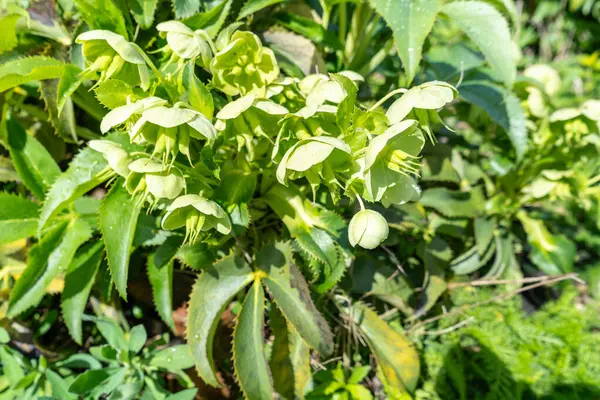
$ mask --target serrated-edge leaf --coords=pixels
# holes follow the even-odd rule
[[[57,178],[48,191],[46,198],[43,204],[38,225],[38,235],[46,225],[48,220],[73,201],[109,178],[109,174],[101,174],[107,163],[101,153],[95,151],[89,148],[85,148],[78,153],[71,162],[68,169]]]
[[[53,229],[37,244],[31,248],[26,269],[17,281],[11,292],[8,315],[14,317],[30,307],[38,304],[44,296],[47,287],[60,271],[66,271],[73,258],[78,247],[90,238],[92,234],[91,228],[83,219],[75,218],[66,224],[62,224]]]
[[[188,308],[188,321],[186,335],[195,362],[198,375],[208,384],[215,387],[220,386],[215,373],[214,361],[212,356],[214,335],[217,327],[220,315],[229,304],[233,297],[254,279],[253,271],[247,263],[240,257],[233,253],[216,262],[200,274],[193,287]]]
[[[199,11],[200,5],[200,0],[171,0],[176,19],[182,19],[187,18],[195,14]]]
[[[156,265],[155,260],[155,254],[148,256],[147,267],[148,278],[152,288],[152,294],[155,307],[160,317],[171,329],[176,329],[172,315],[173,277],[173,259],[169,260],[165,265]]]
[[[82,333],[82,318],[88,298],[98,270],[102,261],[103,251],[103,242],[96,242],[81,250],[73,260],[68,269],[65,278],[65,285],[61,299],[61,307],[63,318],[70,334],[75,341],[81,345],[83,340]]]
[[[326,321],[317,310],[312,301],[308,285],[292,258],[292,250],[290,244],[278,242],[262,249],[257,256],[257,265],[265,274],[263,282],[277,305],[290,323],[308,344],[322,355],[327,356],[333,352],[334,345],[332,333]]]
[[[14,194],[4,192],[0,192],[0,244],[8,243],[20,239],[30,237],[36,234],[37,221],[39,213],[39,206],[35,203],[29,200]]]
[[[264,291],[259,279],[256,279],[250,289],[242,305],[241,311],[238,317],[233,336],[234,367],[237,379],[246,398],[253,400],[271,400],[273,396],[272,380],[268,364],[264,353],[263,332],[265,303]]]
[[[241,9],[239,14],[237,18],[238,21],[267,7],[281,3],[288,0],[248,0]]]
[[[140,25],[142,29],[149,29],[152,25],[154,21],[154,15],[156,11],[158,0],[131,0],[129,4],[131,11],[136,22]]]
[[[99,224],[103,237],[106,248],[107,257],[112,279],[121,297],[127,300],[127,282],[129,266],[129,261],[134,237],[138,219],[141,209],[141,204],[133,197],[129,193],[122,184],[122,180],[117,180],[101,204],[99,216]]]
[[[42,56],[34,56],[8,61],[0,66],[0,92],[2,92],[28,82],[42,80],[60,78],[64,70],[65,64],[58,60],[53,58]]]

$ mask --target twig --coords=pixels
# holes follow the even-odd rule
[[[486,279],[467,282],[450,282],[448,285],[448,289],[450,290],[461,287],[474,286],[480,286],[497,285],[519,283],[530,283],[546,281],[557,278],[563,276],[568,276],[579,283],[586,283],[574,274],[570,273],[565,275],[553,276],[546,275],[537,277],[528,277],[520,279],[512,280],[503,279],[505,280]]]
[[[428,335],[437,336],[445,334],[451,332],[460,328],[461,327],[466,325],[475,320],[474,316],[470,316],[470,317],[456,324],[444,329],[436,331],[424,331],[419,333],[419,334],[424,335]]]
[[[444,314],[439,315],[422,321],[408,329],[408,331],[413,331],[419,327],[439,320],[451,316],[463,313],[466,310],[508,298],[520,293],[548,284],[552,284],[569,279],[578,279],[576,273],[569,273],[531,284],[502,295],[479,302],[463,306]]]

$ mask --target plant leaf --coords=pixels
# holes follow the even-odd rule
[[[65,68],[65,64],[58,60],[53,58],[42,56],[34,56],[8,61],[0,66],[0,92],[2,92],[28,82],[42,80],[60,78]]]
[[[69,97],[74,93],[85,79],[81,73],[81,69],[74,65],[69,64],[65,66],[63,74],[61,75],[57,90],[57,99],[56,101],[59,118],[66,104],[70,103],[72,109],[72,102]]]
[[[149,362],[149,365],[164,369],[168,371],[188,369],[194,366],[194,361],[191,356],[190,347],[186,344],[182,344],[169,347],[162,350],[153,355]]]
[[[11,194],[4,192],[0,192],[0,244],[5,244],[20,239],[30,237],[35,235],[39,210],[39,206],[31,201],[16,195]]]
[[[220,31],[228,16],[232,5],[232,0],[223,0],[222,2],[208,11],[203,13],[199,13],[185,20],[184,23],[193,29],[203,29],[208,33],[210,37],[214,39]]]
[[[2,362],[3,370],[3,374],[6,378],[9,384],[12,386],[16,385],[25,375],[20,365],[17,360],[14,356],[9,348],[5,346],[0,346],[0,361]]]
[[[458,1],[445,4],[440,11],[448,17],[479,47],[495,72],[508,88],[511,88],[516,77],[516,69],[510,32],[506,19],[492,6],[482,1]]]
[[[188,100],[191,106],[198,111],[199,111],[210,120],[212,120],[214,112],[214,103],[213,98],[210,92],[206,87],[196,76],[194,72],[194,63],[188,63],[185,68],[183,77],[184,81],[184,86],[188,94]]]
[[[323,26],[312,19],[301,16],[292,13],[285,12],[279,13],[275,16],[276,23],[280,25],[309,39],[316,44],[328,46],[335,50],[342,50],[343,47],[337,36],[331,31],[326,30]]]
[[[52,389],[52,393],[53,397],[62,399],[67,400],[77,400],[77,396],[73,394],[68,392],[69,385],[65,379],[57,373],[50,369],[46,369],[45,373],[47,378],[51,385]]]
[[[77,142],[76,126],[74,110],[72,101],[68,96],[64,97],[64,103],[61,112],[59,112],[58,98],[59,98],[59,79],[41,81],[39,87],[42,99],[44,100],[45,108],[48,114],[50,123],[55,131],[56,135],[69,142]],[[64,78],[65,73],[61,74]]]
[[[160,317],[171,329],[175,329],[175,326],[172,315],[173,277],[173,259],[171,259],[159,266],[156,262],[156,254],[153,254],[148,257],[147,268],[148,277],[152,288],[152,293],[155,307]]]
[[[53,183],[60,173],[60,169],[52,157],[42,144],[37,141],[34,137],[29,135],[19,123],[8,114],[2,124],[4,142],[9,151],[14,167],[26,187],[40,200],[44,199],[44,195],[49,186]]]
[[[190,17],[198,12],[200,7],[200,0],[172,0],[172,4],[175,14],[175,19],[182,19]]]
[[[252,270],[246,262],[239,256],[232,254],[216,262],[201,274],[194,285],[190,299],[188,313],[187,340],[192,352],[198,374],[207,384],[215,387],[219,385],[215,372],[212,350],[213,340],[220,316],[223,311],[229,304],[234,295],[250,283],[254,277]]]
[[[237,18],[238,21],[267,7],[287,1],[288,0],[248,0],[241,9],[239,14]]]
[[[142,29],[149,29],[152,25],[154,21],[154,16],[157,6],[158,0],[129,0],[129,6],[136,22],[140,25]]]
[[[241,388],[246,398],[260,400],[271,400],[273,396],[273,390],[270,373],[264,351],[263,334],[265,301],[264,292],[260,280],[256,279],[245,298],[235,328],[233,338],[233,359],[235,372]]]
[[[443,215],[451,218],[458,217],[475,217],[484,212],[484,206],[485,198],[483,193],[482,186],[474,187],[470,192],[463,192],[450,190],[442,187],[434,188],[424,191],[419,201],[423,206],[432,208],[439,212]]]
[[[133,88],[127,83],[117,79],[111,79],[106,81],[105,81],[96,88],[94,92],[99,102],[107,108],[115,108],[127,104],[127,99],[129,98],[133,101],[137,100],[137,96],[134,95]]]
[[[108,165],[101,153],[95,151],[89,148],[85,148],[78,153],[71,162],[67,170],[59,176],[53,184],[48,192],[41,211],[38,226],[38,235],[46,225],[48,220],[73,201],[109,178],[106,174],[103,175],[99,173]]]
[[[513,93],[506,90],[499,86],[486,81],[469,81],[463,83],[460,87],[460,96],[466,101],[482,108],[487,112],[491,119],[503,128],[507,133],[512,144],[515,149],[518,160],[521,159],[527,148],[527,131],[525,125],[525,115],[519,100]]]
[[[93,284],[98,270],[102,261],[104,243],[100,242],[88,245],[80,250],[69,266],[65,278],[65,286],[62,294],[61,303],[62,314],[66,325],[70,334],[77,343],[81,345],[83,340],[82,333],[82,316]]]
[[[354,323],[358,326],[377,361],[378,365],[379,376],[382,380],[391,398],[399,398],[401,393],[414,391],[418,382],[420,366],[418,354],[404,335],[393,329],[374,312],[361,302],[355,302],[348,311]]]
[[[309,345],[325,357],[333,353],[333,336],[327,322],[316,309],[311,299],[308,285],[298,268],[293,262],[291,246],[287,243],[279,243],[264,247],[257,256],[257,265],[266,275],[263,280],[275,302],[287,319]]]
[[[90,29],[94,30],[98,29],[111,31],[128,38],[128,32],[126,28],[125,20],[122,13],[116,4],[111,0],[74,0],[75,7],[81,15],[81,17],[89,27]]]
[[[371,4],[375,9],[384,19],[394,34],[394,42],[406,73],[408,82],[412,82],[416,74],[421,58],[423,45],[427,36],[431,30],[441,6],[441,0],[370,0]]]
[[[8,315],[14,317],[30,307],[38,304],[44,296],[47,287],[60,271],[66,271],[78,247],[91,237],[92,232],[88,224],[80,218],[74,218],[66,224],[61,224],[52,229],[42,240],[31,248],[29,255],[26,269],[17,281],[10,294],[9,308]]]
[[[139,353],[144,346],[147,340],[147,334],[146,330],[142,324],[133,327],[129,333],[128,344],[128,348],[131,353],[135,354]]]
[[[136,198],[132,197],[119,180],[113,186],[103,201],[100,208],[99,221],[100,229],[102,233],[106,248],[107,257],[112,279],[120,295],[125,299],[127,298],[127,281],[130,255],[138,218],[141,208],[139,203]]]
[[[104,368],[106,369],[90,370],[85,372],[77,377],[77,379],[72,383],[68,389],[70,393],[73,393],[78,395],[82,395],[91,391],[105,382],[111,376],[114,371],[114,368]]]

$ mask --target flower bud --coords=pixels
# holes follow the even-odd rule
[[[388,236],[389,230],[388,224],[385,218],[379,213],[373,210],[363,210],[354,215],[354,216],[350,222],[348,229],[348,235],[350,244],[354,247],[358,244],[360,246],[366,249],[373,249],[380,245]]]

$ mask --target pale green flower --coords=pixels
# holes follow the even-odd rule
[[[117,143],[106,140],[90,140],[87,145],[94,150],[100,152],[107,161],[111,169],[119,175],[126,178],[130,172],[128,166],[131,161],[127,152]]]
[[[373,210],[365,210],[358,211],[351,220],[348,227],[348,237],[350,244],[354,247],[358,245],[363,248],[371,250],[377,247],[388,237],[389,231],[389,227],[385,218],[379,213]]]
[[[208,66],[212,57],[212,52],[207,39],[209,39],[206,33],[202,30],[198,30],[194,31],[180,21],[166,21],[155,26],[162,36],[166,38],[169,47],[175,55],[184,60],[200,58],[204,66]]]
[[[128,168],[130,171],[126,181],[126,189],[133,195],[141,195],[141,201],[149,200],[151,204],[155,204],[162,199],[175,199],[185,188],[185,180],[180,171],[176,168],[167,166],[150,158],[141,158],[129,163]]]

